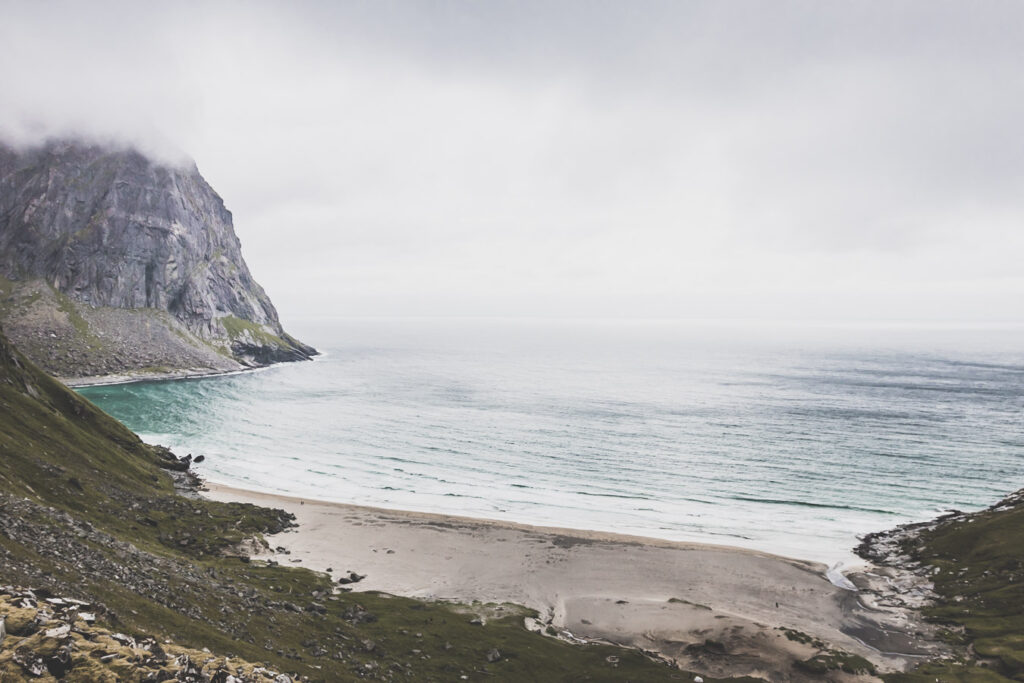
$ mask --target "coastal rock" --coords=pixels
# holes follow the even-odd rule
[[[50,618],[60,622],[60,626],[44,631],[28,629],[10,637],[0,653],[0,680],[97,680],[172,681],[218,683],[266,683],[270,681],[292,682],[292,676],[235,658],[212,655],[209,648],[191,649],[167,641],[166,647],[152,637],[134,638],[76,618],[78,608],[85,603],[70,597],[46,601],[57,608]],[[0,586],[0,611],[25,609],[16,605],[35,599],[35,591],[15,586]]]
[[[357,583],[365,578],[365,575],[361,575],[354,572],[350,572],[346,578],[345,576],[337,578],[337,583],[343,585]]]
[[[69,377],[149,370],[204,370],[214,372],[310,358],[316,351],[285,333],[275,307],[247,269],[228,209],[192,163],[176,166],[155,161],[132,149],[118,149],[71,141],[59,141],[23,150],[0,145],[0,312],[8,335],[27,355],[52,374]]]

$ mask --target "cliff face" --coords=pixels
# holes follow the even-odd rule
[[[22,283],[34,281],[52,290],[58,302],[65,296],[89,328],[91,310],[124,309],[167,313],[150,321],[167,326],[167,317],[182,328],[171,332],[202,352],[203,345],[245,366],[308,358],[317,352],[286,334],[268,297],[251,276],[233,228],[231,213],[194,166],[177,168],[155,162],[132,150],[115,150],[72,142],[57,142],[22,151],[0,146],[0,274],[16,284],[7,293],[6,327],[16,343],[48,331],[35,329],[23,333],[19,311],[34,302]],[[122,328],[106,331],[100,322],[97,329],[83,331],[95,337],[132,335]],[[67,368],[48,367],[44,357],[43,366],[65,375]],[[210,369],[224,369],[210,356]],[[160,360],[173,360],[174,352],[167,352]],[[39,315],[27,316],[36,322],[28,326],[37,328]]]

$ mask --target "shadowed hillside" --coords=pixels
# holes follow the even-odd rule
[[[49,667],[67,645],[66,680],[95,680],[94,645],[73,645],[88,634],[62,633],[66,612],[23,600],[24,589],[2,588],[4,584],[33,588],[37,597],[60,596],[86,602],[98,621],[74,627],[82,632],[121,633],[137,642],[170,639],[179,647],[210,650],[216,655],[258,663],[313,680],[458,680],[461,676],[504,681],[678,680],[682,673],[636,652],[608,646],[574,646],[524,630],[522,609],[511,606],[459,606],[371,594],[341,593],[328,575],[249,560],[239,542],[288,527],[291,519],[281,511],[240,504],[217,503],[188,496],[190,481],[181,461],[140,441],[133,433],[34,367],[0,335],[0,614],[9,614],[13,628],[0,645],[0,678],[19,681],[33,661]],[[165,668],[183,676],[183,668],[123,644],[106,648],[105,664],[123,680],[140,680]],[[31,618],[18,606],[33,603]]]

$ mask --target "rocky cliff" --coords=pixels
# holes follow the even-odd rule
[[[48,371],[66,377],[138,372],[221,371],[308,358],[317,352],[284,332],[273,304],[249,272],[228,209],[193,164],[179,168],[149,159],[135,150],[109,148],[63,140],[24,150],[0,145],[0,316],[12,341]]]

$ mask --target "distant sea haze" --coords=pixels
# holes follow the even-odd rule
[[[300,324],[300,336],[326,352],[322,359],[233,376],[88,388],[82,393],[150,441],[207,458],[198,471],[211,480],[242,487],[326,500],[739,546],[828,563],[849,560],[858,534],[932,516],[948,508],[979,508],[1024,485],[1024,331],[1020,328],[893,328],[862,326],[813,327],[643,321],[360,319]]]

